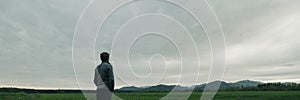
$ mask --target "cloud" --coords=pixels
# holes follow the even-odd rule
[[[240,80],[241,78],[248,79],[255,79],[264,81],[277,78],[281,76],[292,75],[295,82],[298,80],[296,77],[300,77],[296,73],[300,72],[293,68],[288,70],[284,70],[284,72],[274,72],[269,70],[277,67],[279,65],[292,64],[299,62],[299,55],[298,51],[300,47],[298,45],[300,42],[298,41],[299,37],[297,26],[300,26],[299,18],[300,18],[299,14],[296,10],[298,7],[294,4],[299,4],[299,1],[292,1],[284,2],[275,0],[271,2],[267,1],[254,2],[254,1],[233,2],[221,1],[216,3],[215,10],[222,24],[224,30],[227,43],[227,59],[228,63],[225,75],[225,80]],[[257,77],[257,75],[268,75],[266,79],[262,78],[264,76]],[[239,75],[239,77],[235,77],[234,75]],[[247,6],[250,2],[251,6]],[[257,69],[254,72],[253,69]]]
[[[30,0],[24,1],[11,0],[7,1],[0,1],[0,43],[1,47],[0,52],[0,86],[12,86],[42,88],[78,88],[75,78],[72,65],[72,42],[75,25],[81,13],[88,4],[88,0],[66,0],[60,1],[54,0],[38,1]],[[227,48],[226,56],[227,66],[224,78],[225,81],[235,81],[243,79],[249,79],[258,80],[266,82],[271,81],[286,81],[299,82],[299,70],[300,55],[299,38],[300,14],[298,10],[300,2],[293,0],[268,0],[264,1],[242,0],[229,0],[224,1],[218,0],[208,0],[219,19],[225,34]],[[175,23],[161,16],[145,16],[132,22],[128,26],[124,28],[115,42],[115,50],[112,55],[112,62],[114,65],[114,71],[125,76],[116,77],[117,88],[124,85],[131,85],[142,86],[162,83],[165,84],[177,84],[180,77],[183,79],[179,84],[184,85],[193,85],[194,79],[198,75],[198,80],[194,80],[199,84],[207,81],[209,76],[211,61],[211,52],[209,46],[207,37],[203,34],[192,34],[192,38],[196,38],[196,45],[199,46],[200,64],[200,68],[197,67],[197,60],[195,60],[195,53],[191,53],[194,47],[190,40],[190,38],[180,34],[170,36],[179,46],[172,44],[172,41],[152,35],[140,38],[133,46],[131,53],[129,56],[132,64],[133,71],[141,75],[147,75],[150,67],[148,65],[149,61],[152,68],[151,76],[146,80],[142,81],[130,76],[128,63],[126,55],[117,56],[118,52],[123,54],[129,40],[137,38],[133,32],[142,32],[144,24],[137,23],[145,21],[150,25],[160,22],[161,24],[153,26],[148,26],[148,28],[160,28],[166,32],[174,33],[182,31],[177,27]],[[111,34],[98,36],[95,50],[97,54],[94,54],[96,58],[82,58],[83,62],[91,64],[99,63],[98,55],[98,51],[107,50],[111,49],[110,45],[113,38]],[[94,89],[92,81],[95,66],[83,66],[75,70],[82,74],[78,75],[81,82],[82,88]],[[110,19],[112,24],[109,28],[119,23],[121,19],[126,19],[143,11],[136,6],[126,10],[131,10],[130,15],[122,12],[123,16],[116,16]],[[168,12],[181,20],[186,25],[190,25],[193,21],[183,14],[174,13],[169,11],[176,9],[171,7],[167,9],[160,9],[160,12]],[[165,63],[167,63],[165,78],[158,82],[155,82],[161,77]],[[156,56],[150,62],[149,59],[155,53],[162,54],[164,58]],[[184,63],[182,72],[180,64],[181,59],[190,63]],[[203,30],[190,28],[191,30],[203,33]],[[86,48],[75,48],[82,52]],[[122,80],[129,81],[130,84],[123,83]],[[180,47],[181,51],[177,51],[176,47]],[[179,53],[185,53],[185,55],[181,57]],[[157,21],[160,17],[166,19]],[[92,36],[85,36],[88,38]]]
[[[0,58],[1,63],[0,66],[1,71],[0,75],[1,79],[0,84],[8,86],[44,88],[77,88],[76,82],[74,76],[71,59],[72,39],[74,28],[77,20],[87,1],[82,0],[70,1],[56,1],[52,0],[42,1],[33,1],[35,0],[23,1],[12,0],[10,1],[1,1],[0,18],[1,33],[0,42],[1,46],[0,53],[1,57]]]

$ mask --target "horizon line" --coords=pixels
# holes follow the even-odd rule
[[[92,90],[94,89],[85,88],[87,89],[75,88],[54,88],[48,87],[50,88],[42,87],[34,87],[18,86],[9,86],[5,85],[1,86],[0,84],[0,88],[11,88],[24,89],[28,89],[43,90]],[[231,81],[217,80],[209,82],[207,82],[196,84],[195,85],[198,85],[209,83],[217,81],[220,81],[228,83],[235,83],[241,81],[252,81],[266,83],[290,83],[288,82],[293,83],[300,84],[300,81],[291,82],[289,81],[261,81],[257,80],[243,79],[245,80]],[[125,85],[121,86],[118,88],[115,89],[119,89],[123,87],[132,87],[130,86],[139,87],[146,87],[150,86],[163,85],[174,85],[176,84],[167,84],[159,83],[161,84],[151,85],[143,86]],[[195,86],[193,85],[189,86],[180,85],[176,85],[179,86],[188,87]]]

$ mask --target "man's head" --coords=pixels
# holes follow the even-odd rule
[[[100,55],[100,57],[103,63],[104,62],[108,62],[109,60],[109,53],[105,52],[102,52]]]

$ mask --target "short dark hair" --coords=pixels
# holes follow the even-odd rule
[[[100,55],[100,57],[103,63],[104,62],[108,62],[109,60],[109,53],[105,52],[102,52]]]

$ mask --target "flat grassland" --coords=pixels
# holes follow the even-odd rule
[[[300,100],[300,91],[228,91],[224,92],[219,92],[215,95],[214,100]],[[50,94],[41,94],[37,93],[37,94],[16,93],[1,93],[0,91],[0,100],[86,100],[86,99],[83,94],[79,93],[70,93]],[[157,100],[167,95],[169,93],[165,92],[159,92],[155,93],[115,93],[116,96],[124,100]],[[194,92],[189,96],[188,100],[199,100],[202,94],[202,92]],[[171,96],[174,98],[171,100],[181,97],[185,93],[179,92],[175,94],[177,95]],[[95,99],[95,94],[90,93],[88,97],[93,97],[88,99]],[[115,98],[117,97],[112,97]]]

